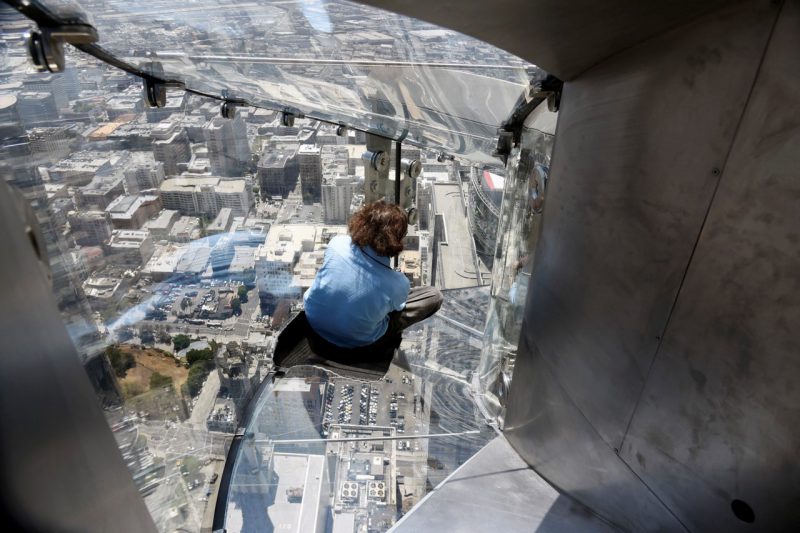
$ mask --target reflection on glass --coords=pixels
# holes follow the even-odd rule
[[[410,228],[397,266],[413,285],[437,285],[446,299],[439,314],[405,332],[401,349],[385,379],[368,383],[345,379],[318,368],[299,368],[274,379],[272,352],[278,331],[300,310],[303,292],[312,284],[330,238],[345,231],[347,219],[363,203],[365,134],[303,118],[284,126],[278,112],[243,106],[232,119],[220,118],[219,102],[171,89],[164,108],[145,107],[139,80],[67,47],[67,71],[57,75],[31,72],[23,44],[30,22],[2,7],[3,36],[0,51],[0,175],[31,204],[44,238],[55,300],[105,411],[121,453],[159,531],[210,529],[233,435],[243,433],[226,499],[226,526],[230,531],[280,529],[289,522],[302,532],[325,526],[307,502],[324,502],[334,520],[383,532],[493,436],[476,407],[469,382],[479,369],[492,268],[496,290],[490,331],[499,351],[513,335],[496,317],[513,315],[520,306],[498,311],[497,294],[520,303],[526,287],[512,273],[527,249],[502,240],[504,255],[493,256],[501,190],[510,198],[530,191],[508,183],[531,172],[520,167],[504,184],[502,170],[467,167],[426,149],[403,144],[401,158],[421,161],[423,170],[413,194],[420,221]],[[155,58],[192,88],[246,97],[252,102],[313,111],[317,115],[464,155],[478,162],[492,161],[496,125],[505,118],[527,79],[529,67],[503,53],[455,33],[344,2],[210,2],[205,0],[173,5],[133,2],[80,2],[93,17],[105,48],[140,66]],[[501,235],[534,231],[503,207]],[[546,170],[545,148],[529,146],[532,160]]]
[[[487,411],[487,415],[501,426],[504,413],[504,402],[513,370],[536,247],[540,233],[545,191],[547,184],[553,136],[536,129],[524,128],[521,146],[515,149],[509,158],[493,267],[491,299],[483,344],[483,354],[478,372],[475,376],[480,405]]]
[[[252,104],[280,110],[286,109],[350,126],[433,149],[441,149],[479,163],[497,164],[491,156],[497,128],[509,115],[537,69],[511,55],[469,37],[422,22],[343,0],[238,2],[230,0],[196,0],[182,3],[178,9],[172,1],[119,1],[78,0],[78,4],[91,16],[100,38],[98,43],[104,50],[146,72],[161,73],[171,79],[182,81],[189,88],[211,94],[245,99]]]
[[[472,323],[483,323],[484,309],[471,306],[489,298],[484,289],[445,291],[445,303],[440,314],[405,331],[399,354],[383,379],[369,382],[346,378],[316,367],[295,367],[265,390],[246,429],[234,467],[225,516],[225,528],[234,531],[323,531],[327,529],[386,531],[449,474],[495,436],[475,408],[467,378],[476,367],[480,356],[480,333],[458,322],[461,317]]]

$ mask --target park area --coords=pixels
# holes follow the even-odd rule
[[[181,395],[182,388],[188,377],[189,371],[182,362],[175,359],[172,354],[155,348],[145,348],[133,345],[121,344],[107,348],[106,353],[117,377],[121,392],[127,406],[137,411],[146,413],[148,417],[156,419],[178,418],[185,419],[188,415],[186,405]]]

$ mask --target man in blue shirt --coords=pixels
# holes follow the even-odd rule
[[[311,287],[304,296],[306,318],[314,331],[327,341],[340,347],[351,348],[366,346],[399,333],[405,328],[434,314],[441,307],[442,299],[440,291],[433,287],[420,287],[412,289],[405,275],[392,269],[389,258],[401,252],[408,225],[407,217],[401,208],[382,200],[365,206],[352,217],[348,225],[349,235],[333,237],[325,253],[324,262]]]

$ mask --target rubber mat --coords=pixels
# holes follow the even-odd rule
[[[278,369],[285,372],[292,367],[310,365],[322,367],[344,377],[369,380],[376,380],[382,378],[388,370],[401,339],[400,335],[390,338],[380,340],[372,345],[351,349],[342,348],[328,342],[319,336],[311,327],[302,311],[280,332],[272,361]]]

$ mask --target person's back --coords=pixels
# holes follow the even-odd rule
[[[330,342],[343,347],[365,346],[376,341],[388,330],[389,312],[402,310],[409,292],[409,282],[404,275],[391,269],[388,257],[382,257],[369,247],[362,249],[353,244],[349,236],[337,236],[331,240],[326,251],[324,264],[304,298],[307,319],[317,333]]]
[[[370,345],[386,335],[392,335],[436,312],[441,304],[441,295],[437,289],[428,287],[411,289],[407,277],[390,267],[390,258],[403,250],[402,242],[407,230],[407,219],[404,212],[397,206],[380,201],[365,206],[352,217],[348,227],[351,236],[337,236],[330,241],[322,267],[304,298],[306,319],[317,334],[329,342],[341,347],[351,348]]]

